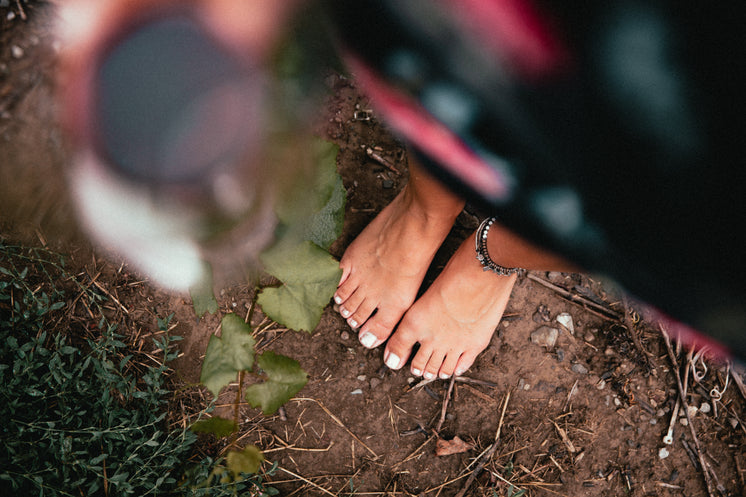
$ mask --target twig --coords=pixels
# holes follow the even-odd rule
[[[380,457],[369,447],[356,435],[349,429],[332,413],[319,401],[315,399],[311,398],[295,398],[290,400],[301,401],[310,401],[314,402],[323,410],[341,427],[355,440],[363,446],[367,450],[372,454],[375,461]]]
[[[456,497],[464,497],[464,496],[474,481],[486,464],[493,456],[498,446],[506,409],[510,399],[510,391],[508,391],[506,395],[494,441],[492,445],[484,454],[480,462],[469,477],[464,486],[459,492]]]
[[[643,347],[636,329],[636,322],[632,319],[631,313],[634,312],[630,304],[629,298],[625,296],[623,299],[624,315],[623,319],[624,325],[627,329],[628,333],[640,355],[643,359],[647,370],[646,373],[655,368],[656,366],[653,362],[648,352]]]
[[[379,154],[375,152],[372,148],[368,147],[366,151],[367,156],[374,160],[396,174],[401,176],[401,172],[392,164],[386,159]]]
[[[671,344],[670,337],[662,325],[658,324],[664,339],[669,358],[672,364],[682,405],[684,409],[689,428],[694,442],[701,468],[705,481],[707,492],[710,497],[714,497],[710,475],[700,447],[699,441],[690,416],[688,406],[686,399],[686,392],[681,377],[679,364]]]
[[[561,287],[536,276],[528,272],[528,278],[554,291],[567,300],[598,316],[608,320],[619,321],[621,317],[619,313],[605,306],[596,303],[586,298],[571,292]]]
[[[455,381],[455,376],[452,376],[450,380],[448,388],[443,401],[440,418],[438,423],[436,426],[435,431],[439,434],[446,417],[447,408],[450,401]]]
[[[336,497],[336,494],[335,494],[313,482],[291,471],[280,466],[277,466],[277,470],[278,469],[310,485],[326,494]]]

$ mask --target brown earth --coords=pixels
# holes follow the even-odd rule
[[[524,495],[707,496],[707,491],[693,432],[697,437],[703,461],[711,468],[712,495],[744,495],[746,401],[733,380],[743,374],[728,374],[727,367],[707,360],[708,373],[697,384],[691,379],[686,401],[696,409],[708,404],[711,410],[691,409],[691,426],[676,420],[673,445],[662,444],[678,393],[674,373],[662,338],[652,323],[634,320],[620,293],[584,274],[532,273],[519,279],[504,318],[487,349],[466,374],[466,381],[419,384],[404,370],[395,373],[382,366],[382,350],[364,350],[342,318],[329,306],[313,334],[289,331],[266,320],[259,310],[251,314],[260,348],[295,357],[309,374],[309,384],[276,415],[268,418],[241,402],[239,445],[256,443],[279,468],[269,479],[284,495],[393,495],[454,496],[465,487],[475,469],[482,468],[465,495],[483,496]],[[174,423],[183,424],[208,404],[209,396],[197,383],[207,340],[219,330],[219,319],[229,311],[248,316],[254,297],[254,285],[230,285],[218,290],[219,312],[197,319],[188,295],[164,293],[131,272],[121,262],[100,256],[79,236],[60,173],[68,158],[54,115],[54,43],[48,27],[52,15],[25,3],[24,20],[16,3],[0,11],[0,234],[27,243],[45,243],[68,254],[72,272],[83,274],[109,294],[134,347],[148,354],[157,319],[175,313],[171,333],[183,336],[182,354],[176,365],[176,395],[171,412]],[[406,153],[375,117],[367,120],[369,105],[350,79],[332,76],[323,132],[341,146],[338,163],[348,194],[344,233],[331,250],[336,257],[406,182]],[[467,207],[431,268],[431,280],[458,244],[477,225],[477,214]],[[237,385],[225,389],[216,403],[216,412],[232,417]],[[559,330],[557,343],[550,348],[532,342],[531,335],[543,326]],[[465,452],[438,456],[435,447],[456,437],[466,442]],[[225,444],[204,436],[199,451],[217,455]],[[574,331],[563,327],[555,320],[562,312],[571,315]],[[398,173],[366,154],[367,147],[385,159]],[[729,385],[719,402],[712,399],[713,389],[720,391]],[[663,446],[670,452],[667,458],[658,457]],[[493,451],[487,453],[498,433],[500,437]],[[686,364],[686,350],[677,359]]]

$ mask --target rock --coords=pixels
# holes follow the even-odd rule
[[[548,308],[544,305],[540,305],[537,309],[537,311],[533,314],[532,318],[534,322],[539,323],[545,323],[551,321],[549,312]]]
[[[705,402],[703,402],[700,406],[699,410],[704,414],[711,412],[711,406],[709,403]]]
[[[367,379],[366,375],[359,375],[358,377],[357,375],[357,380],[360,381],[366,381]]]
[[[660,449],[658,455],[659,459],[664,459],[668,457],[669,456],[669,452],[667,448],[664,447]]]
[[[13,45],[11,48],[11,53],[14,58],[19,59],[23,57],[24,55],[24,49],[17,45]]]
[[[571,365],[571,370],[576,373],[579,374],[583,375],[588,374],[588,369],[583,365],[579,363],[578,363]]]
[[[389,189],[393,188],[394,184],[393,180],[387,179],[382,181],[382,187],[385,189]]]
[[[558,315],[555,319],[556,321],[570,332],[570,334],[574,335],[574,328],[573,319],[570,314],[565,312]]]
[[[343,331],[340,335],[341,339],[346,341],[347,340],[350,338],[350,334],[346,331]]]
[[[378,378],[371,378],[370,381],[370,387],[371,389],[375,389],[377,387],[381,384],[381,380]]]
[[[557,339],[559,335],[559,330],[548,326],[542,326],[531,333],[531,342],[543,346],[544,346],[548,349],[552,349],[556,343]]]
[[[351,395],[362,395],[363,393],[362,389],[358,389],[360,388],[353,390],[351,393]]]
[[[596,336],[593,332],[589,331],[587,331],[584,336],[584,340],[588,342],[592,342],[595,340]]]

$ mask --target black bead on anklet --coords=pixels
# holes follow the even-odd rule
[[[490,227],[495,222],[496,218],[492,217],[484,220],[480,225],[476,232],[475,238],[476,252],[476,257],[483,267],[483,271],[491,271],[500,276],[507,276],[512,274],[525,272],[525,269],[519,268],[507,268],[496,263],[489,257],[487,246],[487,238]]]

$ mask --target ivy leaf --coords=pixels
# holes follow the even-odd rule
[[[218,309],[218,304],[214,295],[212,272],[208,265],[204,263],[204,268],[202,272],[202,278],[193,285],[189,290],[193,303],[193,307],[197,316],[201,318],[206,313],[214,314]]]
[[[340,235],[342,231],[344,218],[344,209],[346,201],[346,194],[341,177],[335,173],[335,177],[330,197],[324,206],[317,212],[310,217],[303,235],[303,239],[312,241],[324,249],[328,250],[332,244]]]
[[[248,370],[252,368],[254,360],[254,349],[255,343],[250,326],[235,314],[227,314],[221,321],[222,337],[212,336],[209,341],[201,372],[200,380],[216,397],[221,389],[236,378],[237,373],[242,370]]]
[[[342,233],[346,194],[341,177],[337,171],[336,158],[340,149],[336,144],[317,138],[310,143],[310,153],[314,167],[311,168],[312,176],[299,175],[290,191],[276,206],[276,212],[289,238],[312,241],[326,250]]]
[[[234,421],[216,416],[206,419],[200,420],[191,425],[190,430],[196,433],[212,433],[218,438],[226,437],[235,432],[238,431],[238,426]]]
[[[257,358],[257,365],[268,375],[268,380],[263,383],[252,385],[246,389],[246,400],[254,407],[261,407],[265,415],[272,415],[285,403],[304,387],[308,380],[308,376],[297,361],[291,358],[268,351]]]
[[[325,306],[329,303],[341,276],[341,270],[337,261],[325,251],[313,243],[306,241],[296,245],[281,244],[262,254],[260,258],[266,270],[284,283],[280,288],[264,288],[258,299],[263,311],[273,320],[295,330],[313,331],[319,322]]]
[[[264,459],[263,454],[259,448],[254,445],[249,445],[241,451],[230,451],[226,456],[226,460],[227,466],[233,475],[235,481],[241,480],[241,474],[254,474],[258,471]]]

